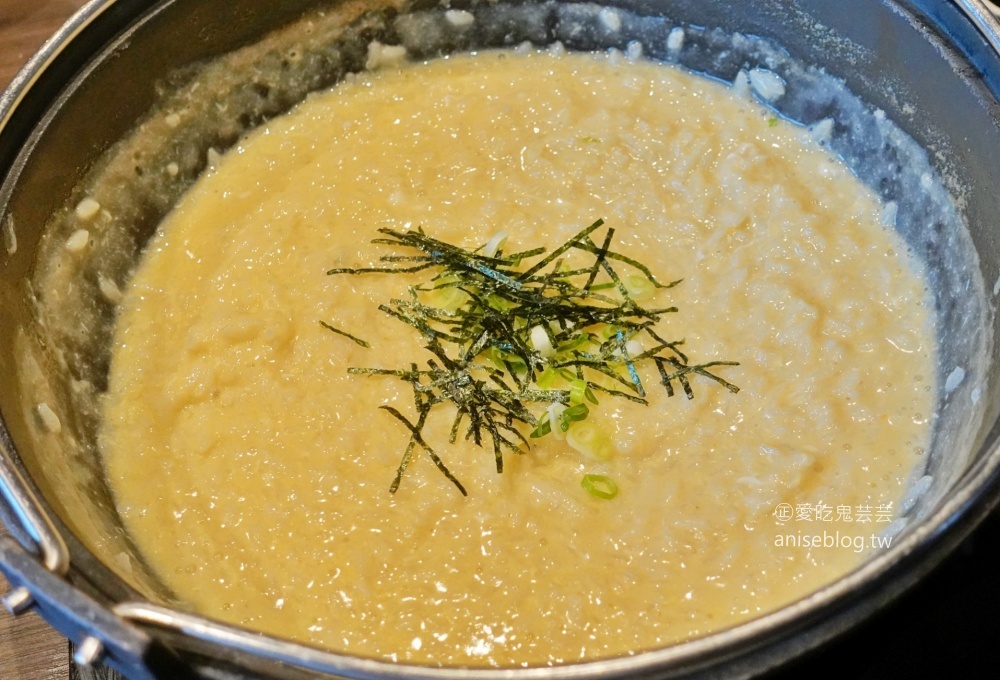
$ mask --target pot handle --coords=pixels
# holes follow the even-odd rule
[[[65,579],[44,568],[15,541],[8,537],[0,537],[0,571],[14,588],[4,601],[15,614],[31,608],[75,645],[74,662],[87,668],[99,663],[116,670],[133,680],[172,680],[195,677],[188,666],[179,660],[173,652],[159,644],[140,628],[122,620]],[[27,593],[27,600],[10,601],[15,593]]]
[[[69,568],[69,554],[67,546],[51,519],[25,481],[10,454],[12,448],[4,433],[0,429],[0,493],[11,511],[10,518],[18,522],[19,526],[10,528],[24,548],[37,554],[46,568],[51,572],[59,576],[65,575]],[[28,537],[35,545],[25,545],[24,537]]]

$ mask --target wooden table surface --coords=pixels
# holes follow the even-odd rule
[[[0,680],[67,680],[70,676],[70,658],[68,642],[36,615],[30,612],[15,619],[0,606]],[[0,0],[0,91],[6,87],[20,68],[56,29],[74,12],[84,4],[85,0]],[[7,593],[8,585],[0,575],[0,593]],[[0,533],[6,532],[0,524]]]

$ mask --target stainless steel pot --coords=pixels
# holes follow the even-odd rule
[[[892,177],[925,160],[900,154],[899,148],[851,142],[876,115],[870,111],[847,127],[851,108],[839,100],[791,99],[780,112],[807,124],[829,116],[836,122],[833,146],[882,197],[900,202],[902,231],[912,249],[926,262],[934,285],[941,352],[939,415],[927,472],[933,481],[908,514],[909,522],[891,546],[842,579],[805,599],[743,625],[666,649],[555,668],[500,670],[437,669],[397,665],[329,653],[226,626],[183,612],[144,566],[121,526],[102,476],[94,439],[96,419],[78,393],[101,390],[106,377],[106,340],[114,315],[97,300],[92,272],[82,272],[79,286],[62,297],[38,287],[46,266],[42,257],[87,183],[121,162],[119,141],[207,60],[250,44],[328,1],[93,0],[22,71],[0,99],[0,315],[0,515],[17,540],[0,541],[0,566],[14,588],[3,600],[13,612],[35,609],[76,644],[82,663],[104,662],[132,677],[428,677],[481,678],[740,677],[759,673],[800,655],[867,618],[923,576],[980,521],[997,501],[1000,482],[1000,396],[996,373],[995,323],[985,285],[1000,274],[1000,194],[995,188],[1000,159],[1000,27],[979,0],[772,0],[735,4],[697,0],[624,0],[613,4],[627,14],[625,35],[560,34],[561,17],[587,8],[569,3],[517,3],[517,14],[502,14],[493,3],[469,3],[479,27],[474,35],[444,33],[422,47],[426,54],[475,46],[568,40],[574,48],[623,47],[631,37],[642,38],[649,53],[666,58],[662,41],[670,27],[682,24],[690,37],[680,63],[729,80],[741,66],[765,65],[792,79],[816,76],[801,64],[819,65],[933,152],[929,163],[961,196],[961,213],[969,229],[953,229],[943,217],[916,199],[901,197]],[[368,40],[406,41],[406,30],[430,31],[431,23],[400,24],[397,3],[375,0],[366,4],[338,3],[346,19],[304,60],[306,73],[295,86],[254,82],[225,95],[229,112],[183,138],[157,142],[184,145],[190,159],[174,189],[153,193],[138,161],[132,171],[116,177],[131,195],[118,249],[98,264],[125,275],[173,198],[202,169],[205,150],[230,145],[241,131],[290,107],[311,88],[324,87],[363,65]],[[752,49],[722,58],[712,51],[712,33],[702,26],[757,36],[785,46],[791,59],[775,61]],[[266,45],[248,53],[259,69],[287,69]],[[54,311],[78,315],[80,326],[53,331],[46,317]],[[434,2],[418,2],[401,10],[432,18],[439,9]],[[63,417],[55,423],[35,405],[52,402]]]

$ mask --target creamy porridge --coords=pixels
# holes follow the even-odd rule
[[[857,566],[894,517],[907,482],[928,445],[935,381],[933,334],[924,284],[896,234],[882,223],[887,209],[804,130],[775,117],[745,93],[665,65],[601,55],[490,52],[394,66],[352,77],[255,132],[218,160],[167,217],[123,296],[100,444],[123,522],[160,578],[195,610],[222,620],[341,651],[393,660],[465,665],[539,665],[629,653],[683,640],[743,621],[799,598]],[[693,362],[736,361],[715,371],[741,391],[693,375],[693,399],[662,389],[655,365],[637,364],[649,405],[601,395],[589,418],[611,441],[609,456],[586,456],[552,435],[533,439],[523,454],[504,452],[504,471],[497,475],[492,450],[449,439],[455,410],[446,403],[430,413],[422,434],[469,493],[464,497],[421,451],[416,452],[395,494],[388,490],[411,434],[380,405],[415,418],[411,387],[393,377],[350,374],[348,367],[397,368],[428,360],[421,334],[378,309],[428,279],[428,274],[328,276],[329,269],[382,266],[378,229],[417,230],[472,251],[505,232],[508,251],[557,247],[599,217],[615,230],[614,248],[641,262],[660,280],[682,283],[652,292],[648,306],[679,308],[658,322],[657,334],[679,341]],[[612,499],[595,496],[580,485],[585,475],[606,475],[618,488]],[[369,348],[324,328],[322,321],[366,340]],[[847,542],[806,545],[823,532]]]

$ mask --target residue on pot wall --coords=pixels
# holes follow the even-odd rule
[[[15,230],[14,216],[9,214],[4,220],[3,225],[3,241],[5,249],[8,255],[14,255],[17,251],[17,238]]]

